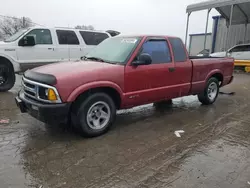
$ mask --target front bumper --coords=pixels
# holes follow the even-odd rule
[[[69,118],[70,107],[71,105],[70,103],[54,104],[46,104],[29,99],[26,98],[22,92],[19,92],[18,96],[14,99],[21,112],[30,114],[31,116],[45,123],[50,124],[54,124],[67,123]]]

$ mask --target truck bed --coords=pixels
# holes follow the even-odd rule
[[[225,85],[229,83],[232,75],[233,73],[234,66],[229,66],[229,64],[234,64],[234,59],[232,58],[227,58],[223,57],[225,58],[201,58],[191,59],[193,67],[192,82],[192,93],[195,94],[201,92],[200,89],[205,87],[206,82],[209,77],[213,76],[213,74],[217,74],[217,76],[221,77],[222,83],[221,81],[221,86]]]

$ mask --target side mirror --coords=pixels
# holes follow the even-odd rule
[[[152,63],[152,59],[150,55],[146,53],[143,53],[139,55],[137,60],[132,63],[132,65],[137,66],[144,65],[148,65]]]
[[[19,46],[32,46],[36,45],[34,36],[27,36],[23,37],[23,38],[19,40]]]

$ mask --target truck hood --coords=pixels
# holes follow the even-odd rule
[[[0,41],[0,47],[2,47],[6,46],[6,43],[4,41]]]
[[[26,72],[23,76],[29,75],[29,79],[40,82],[38,79],[49,80],[50,84],[48,85],[54,85],[58,89],[59,93],[62,97],[63,100],[66,100],[69,95],[77,88],[84,85],[84,84],[91,83],[110,82],[114,83],[121,88],[123,87],[124,76],[124,72],[125,66],[116,64],[111,64],[102,62],[88,61],[76,61],[74,62],[64,62],[47,65],[36,68]],[[45,74],[48,78],[43,79]],[[45,83],[42,80],[41,83]],[[27,72],[32,72],[31,74]]]
[[[82,76],[87,74],[96,75],[94,76],[102,75],[104,70],[105,71],[106,71],[110,69],[116,69],[117,67],[121,67],[121,65],[112,64],[100,62],[90,61],[75,61],[71,62],[64,62],[56,63],[38,67],[31,70],[34,72],[42,73],[43,74],[47,74],[55,76],[58,81],[60,80],[72,78]]]
[[[16,47],[13,42],[7,42],[7,43],[3,41],[0,41],[0,48],[3,48],[1,49],[6,48],[11,48]]]

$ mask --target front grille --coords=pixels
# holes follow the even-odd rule
[[[45,103],[61,103],[61,101],[58,93],[57,92],[56,88],[53,87],[48,85],[32,81],[27,79],[23,77],[22,82],[22,89],[26,98],[32,99],[36,101],[39,101]],[[54,90],[56,92],[58,100],[56,101],[51,101],[47,100],[46,91],[49,87],[50,88]]]
[[[24,94],[25,96],[30,98],[37,99],[37,94],[38,86],[30,83],[25,79],[23,79],[22,82]]]

